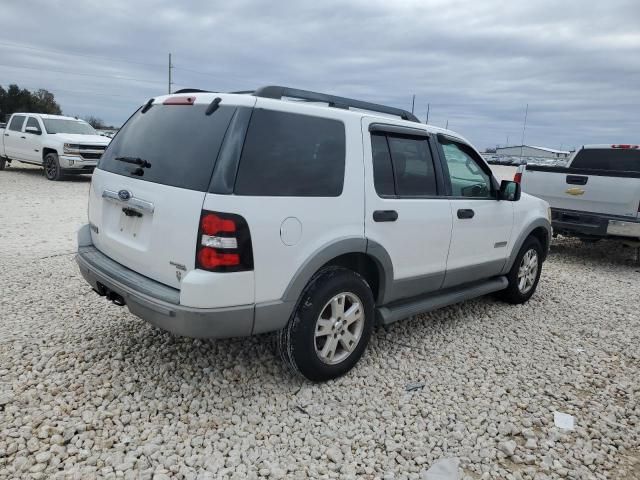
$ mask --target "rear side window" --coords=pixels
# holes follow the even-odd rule
[[[192,190],[207,191],[221,144],[236,107],[221,105],[212,115],[205,115],[207,105],[195,105],[154,105],[144,114],[139,111],[132,116],[113,139],[99,162],[98,168],[114,173],[142,180]],[[118,159],[144,159],[152,166],[142,168]]]
[[[416,197],[437,195],[436,177],[432,155],[427,138],[410,136],[388,133],[376,133],[371,135],[374,176],[374,185],[377,193],[381,196]]]
[[[571,168],[576,168],[600,170],[611,171],[629,171],[640,172],[640,149],[606,149],[583,149],[579,151],[571,164]]]
[[[251,118],[240,161],[234,192],[239,195],[270,196],[307,196],[328,197],[339,196],[343,189],[345,165],[345,129],[343,123],[336,120],[297,114],[259,109],[255,109]]]
[[[9,124],[8,129],[12,131],[20,131],[22,130],[22,126],[26,117],[18,115],[19,116],[13,116]]]

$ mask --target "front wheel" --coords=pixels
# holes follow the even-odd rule
[[[312,381],[325,381],[342,375],[350,370],[358,361],[366,348],[373,329],[374,321],[374,301],[372,292],[364,278],[357,273],[341,267],[331,267],[318,273],[310,282],[303,292],[298,305],[286,327],[278,334],[278,347],[282,358],[294,371]]]
[[[542,247],[539,241],[534,237],[528,237],[521,248],[507,277],[509,283],[506,289],[498,293],[499,297],[510,303],[517,304],[525,303],[534,293],[536,289],[540,278],[542,267]]]
[[[47,179],[53,181],[57,181],[62,178],[62,174],[61,169],[59,164],[58,155],[55,153],[50,153],[45,156],[43,164],[45,175]]]

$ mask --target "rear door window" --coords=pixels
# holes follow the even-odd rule
[[[342,192],[344,180],[346,145],[344,124],[337,120],[316,117],[298,114],[260,109],[255,109],[251,118],[241,157],[235,185],[235,193],[239,195],[264,196],[287,196],[332,197],[339,196]]]
[[[145,113],[137,112],[126,123],[111,142],[98,164],[98,168],[114,173],[142,180],[192,190],[207,191],[221,144],[236,107],[221,105],[212,115],[204,115],[208,105],[195,105],[154,105]],[[141,168],[136,165],[119,160],[118,158],[137,159],[146,160],[152,166]]]
[[[579,151],[571,164],[571,168],[589,169],[611,171],[627,171],[640,172],[640,149],[618,149],[608,148],[606,149],[583,149]]]
[[[17,116],[13,116],[9,124],[8,129],[12,131],[16,131],[20,132],[22,129],[23,124],[26,117],[21,115],[15,115]]]

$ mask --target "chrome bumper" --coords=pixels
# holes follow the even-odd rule
[[[631,222],[615,220],[609,220],[607,228],[607,234],[610,235],[640,238],[640,222]]]

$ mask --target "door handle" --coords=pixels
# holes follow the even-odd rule
[[[7,133],[5,133],[4,136],[8,136],[6,137],[11,136]]]
[[[26,139],[26,136],[21,136],[22,139]]]
[[[398,216],[397,211],[393,210],[377,210],[373,212],[373,220],[376,222],[392,222],[397,220]]]
[[[566,178],[566,182],[567,184],[578,185],[586,185],[588,180],[588,176],[571,175],[567,175]]]
[[[459,209],[457,212],[457,217],[460,219],[469,219],[473,218],[475,214],[474,210],[470,209]]]

